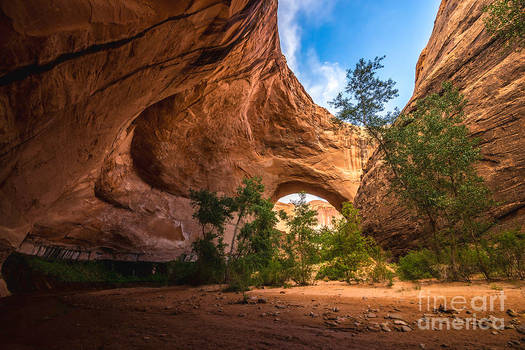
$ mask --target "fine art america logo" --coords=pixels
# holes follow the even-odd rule
[[[477,313],[484,314],[499,311],[503,312],[505,309],[505,302],[506,296],[502,290],[499,294],[479,296],[474,296],[469,300],[463,296],[446,297],[446,296],[431,295],[427,293],[420,292],[418,298],[419,310],[422,312],[428,312],[421,318],[417,322],[419,329],[426,330],[460,330],[464,329],[469,330],[475,330],[477,329],[486,330],[490,329],[499,330],[505,329],[504,318],[498,318],[492,315],[479,318]],[[464,310],[468,313],[466,317],[459,317],[457,314]]]

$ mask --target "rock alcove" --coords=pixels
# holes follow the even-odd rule
[[[64,0],[36,1],[0,1],[0,50],[0,263],[14,250],[38,255],[50,249],[64,255],[80,252],[84,258],[168,260],[188,250],[196,232],[187,195],[189,188],[204,188],[230,194],[246,176],[261,176],[269,197],[274,198],[303,189],[327,199],[336,209],[345,201],[353,201],[363,212],[365,230],[384,244],[398,250],[406,249],[424,233],[424,225],[386,199],[387,177],[376,154],[367,162],[373,151],[358,131],[333,127],[329,111],[315,105],[288,67],[280,49],[277,28],[277,0],[197,1],[193,0],[145,2],[133,0],[99,1]],[[525,51],[504,50],[503,40],[491,38],[484,29],[482,9],[490,0],[443,0],[440,7],[432,35],[418,62],[414,95],[407,108],[411,108],[414,100],[439,87],[443,81],[452,81],[469,98],[466,123],[474,135],[483,138],[483,162],[479,168],[500,204],[492,214],[506,225],[523,225],[525,214],[524,99]]]

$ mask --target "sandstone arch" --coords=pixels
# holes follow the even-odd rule
[[[305,192],[319,197],[324,199],[338,210],[340,210],[343,202],[352,202],[354,198],[347,198],[332,188],[325,188],[328,186],[322,186],[317,183],[309,183],[301,181],[288,181],[278,185],[274,193],[271,197],[274,202],[278,201],[281,198],[290,194]]]
[[[157,1],[145,3],[129,0],[91,3],[89,8],[81,0],[57,1],[52,11],[45,0],[29,2],[0,1],[2,21],[1,37],[13,39],[0,41],[0,48],[5,54],[0,64],[0,116],[3,130],[0,151],[0,262],[14,249],[35,253],[50,245],[57,249],[81,249],[89,257],[155,260],[169,259],[188,249],[192,236],[191,210],[187,194],[189,187],[204,187],[223,192],[233,191],[245,176],[261,175],[270,196],[281,183],[304,179],[326,183],[331,191],[349,199],[354,195],[368,150],[360,135],[350,130],[337,130],[330,122],[330,113],[314,104],[288,67],[280,51],[277,29],[277,1]]]

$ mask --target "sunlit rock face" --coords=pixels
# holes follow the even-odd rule
[[[69,257],[151,260],[171,259],[187,251],[200,230],[191,217],[193,210],[188,196],[189,188],[203,188],[231,195],[244,177],[261,176],[268,195],[275,200],[300,188],[327,199],[335,206],[353,199],[358,187],[363,166],[372,150],[358,132],[334,127],[328,111],[315,105],[288,67],[280,50],[277,28],[277,1],[117,0],[113,1],[37,0],[29,2],[0,0],[0,51],[0,262],[14,249],[29,253]]]
[[[326,226],[326,227],[333,228],[336,221],[342,218],[342,216],[336,208],[329,203],[325,201],[317,200],[313,200],[308,203],[312,209],[317,212],[317,221],[318,223],[315,228],[319,229]],[[284,203],[278,201],[274,207],[274,211],[278,212],[282,210],[289,216],[293,216],[294,204],[292,203]],[[276,228],[283,232],[287,232],[288,228],[285,221],[280,220]]]
[[[490,215],[499,220],[501,227],[523,227],[525,218],[525,50],[518,51],[506,49],[502,40],[490,38],[484,27],[482,10],[491,0],[442,0],[432,35],[417,64],[415,92],[405,110],[410,112],[416,100],[431,92],[438,91],[443,81],[452,81],[469,100],[466,110],[466,124],[474,137],[481,138],[483,158],[477,169],[494,193],[498,206]],[[385,245],[398,253],[416,245],[427,229],[424,222],[418,221],[387,195],[388,175],[382,167],[377,153],[367,165],[355,202],[356,206],[361,209],[365,231],[370,233]]]

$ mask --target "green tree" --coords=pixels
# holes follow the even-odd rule
[[[262,195],[264,191],[264,185],[261,183],[262,179],[258,177],[253,178],[245,178],[243,181],[243,185],[238,187],[236,195],[234,199],[237,211],[237,220],[235,225],[230,248],[230,255],[233,254],[238,231],[239,228],[247,216],[254,214],[255,209],[264,202]]]
[[[193,243],[193,249],[197,256],[195,271],[191,271],[193,283],[220,283],[227,282],[232,290],[247,290],[252,283],[265,283],[265,276],[271,275],[274,281],[283,278],[277,278],[277,271],[268,272],[270,267],[274,271],[280,265],[279,252],[279,247],[281,240],[281,232],[276,229],[277,215],[273,210],[274,204],[268,199],[263,198],[264,188],[260,178],[244,179],[233,197],[221,196],[207,190],[190,191],[190,197],[195,211],[193,216],[200,223],[203,236]],[[232,220],[235,215],[237,219],[234,228],[232,243],[228,257],[225,253],[224,234],[226,224]],[[256,278],[257,273],[263,271],[257,275],[264,277]]]
[[[306,196],[303,191],[299,196],[299,200],[294,202],[294,208],[292,216],[288,218],[286,223],[290,231],[285,236],[285,241],[283,245],[283,249],[286,256],[285,266],[289,272],[291,279],[299,285],[306,285],[310,284],[312,279],[313,265],[319,261],[319,235],[315,228],[317,224],[317,212],[310,207],[306,200]]]
[[[252,220],[246,223],[241,229],[238,236],[238,245],[234,255],[230,255],[229,266],[229,282],[232,289],[239,290],[247,290],[250,285],[257,284],[273,284],[276,280],[275,272],[272,278],[268,281],[266,272],[270,269],[274,269],[276,264],[280,265],[279,254],[282,233],[276,229],[277,220],[277,213],[273,210],[274,206],[272,202],[268,199],[261,199],[258,203],[253,205],[251,209],[252,213],[251,216]],[[277,279],[284,282],[282,278]]]
[[[354,280],[359,280],[358,272],[373,263],[369,253],[374,244],[372,239],[362,236],[360,228],[360,220],[358,210],[354,208],[351,203],[344,203],[341,212],[343,217],[336,222],[333,229],[323,228],[321,232],[321,240],[322,244],[321,253],[322,258],[325,263],[320,269],[316,278],[321,279],[326,277],[333,280],[343,280],[347,282]]]
[[[392,188],[404,201],[408,206],[429,219],[434,235],[441,231],[451,248],[452,277],[458,278],[458,265],[457,261],[458,247],[461,242],[472,242],[479,248],[481,234],[486,228],[477,218],[490,207],[489,192],[480,176],[478,176],[474,167],[480,158],[479,140],[470,137],[468,129],[463,125],[465,100],[463,96],[447,82],[440,93],[431,94],[418,102],[414,112],[408,115],[401,115],[394,125],[385,129],[383,134],[386,162],[395,174],[392,180]],[[479,257],[480,268],[483,268],[480,252]],[[436,236],[434,236],[434,245],[438,244]]]
[[[193,217],[200,223],[203,236],[210,234],[219,236],[224,234],[225,224],[233,218],[232,213],[236,210],[235,202],[232,198],[225,196],[218,196],[217,193],[202,189],[200,190],[194,190],[190,189],[190,193],[191,205],[195,210]]]
[[[335,99],[329,103],[339,110],[337,116],[338,120],[347,122],[355,126],[360,126],[364,128],[373,143],[379,144],[381,149],[385,148],[383,144],[383,135],[385,128],[393,122],[397,116],[397,110],[393,112],[385,113],[385,104],[398,96],[398,90],[394,88],[395,82],[390,79],[386,80],[381,80],[376,76],[376,72],[384,67],[382,62],[386,56],[381,57],[377,57],[372,61],[365,61],[362,57],[353,69],[349,69],[346,74],[347,82],[344,92],[339,93]]]
[[[503,38],[508,45],[518,44],[516,45],[522,49],[525,44],[525,0],[497,0],[485,8],[485,12],[489,15],[484,19],[486,28],[491,35],[497,36]]]
[[[383,57],[370,61],[360,60],[354,69],[347,72],[347,84],[344,93],[339,94],[332,104],[340,110],[337,116],[340,120],[363,126],[376,145],[392,175],[391,191],[397,195],[403,204],[428,220],[434,251],[439,260],[440,254],[440,235],[451,246],[452,274],[457,277],[458,265],[457,261],[458,245],[473,241],[478,252],[481,234],[486,228],[486,224],[476,219],[490,206],[489,193],[482,180],[475,172],[474,166],[481,156],[477,140],[469,137],[469,131],[463,124],[465,100],[461,94],[449,84],[444,84],[441,93],[432,94],[417,102],[415,110],[408,115],[400,115],[397,111],[385,113],[385,104],[397,95],[392,79],[384,81],[376,77],[377,71],[381,69]],[[478,255],[480,267],[483,267],[482,255],[480,251]]]
[[[224,238],[224,231],[227,221],[232,220],[232,213],[235,209],[235,203],[230,197],[224,196],[218,196],[217,193],[206,190],[190,191],[191,204],[195,209],[193,216],[200,223],[202,232],[202,236],[193,242],[192,247],[194,252],[197,256],[196,268],[192,279],[194,284],[211,283],[222,283],[226,267],[226,260]]]

